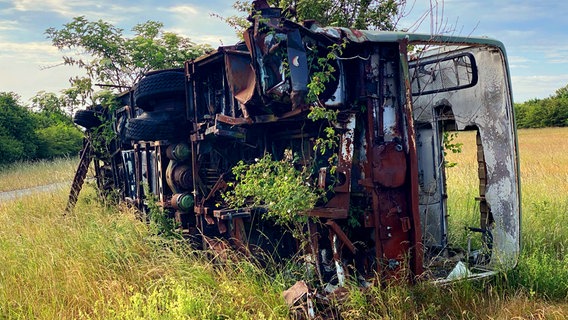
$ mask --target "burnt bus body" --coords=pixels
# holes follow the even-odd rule
[[[329,189],[326,202],[305,213],[321,222],[313,224],[318,259],[332,277],[349,272],[365,276],[381,275],[388,278],[401,273],[445,281],[457,261],[468,263],[467,277],[478,277],[515,266],[520,248],[520,191],[516,137],[509,76],[504,48],[500,42],[483,38],[442,37],[414,34],[318,27],[314,24],[300,25],[282,18],[279,9],[264,8],[244,36],[244,43],[220,48],[212,53],[186,63],[183,70],[162,70],[149,73],[129,91],[118,96],[123,105],[113,115],[114,127],[121,142],[110,161],[96,166],[113,170],[114,188],[120,190],[123,198],[144,209],[147,193],[155,194],[159,204],[177,220],[185,233],[198,239],[205,246],[214,247],[224,243],[261,248],[285,257],[296,253],[296,243],[278,226],[261,218],[262,209],[225,207],[221,194],[232,180],[231,168],[241,160],[250,163],[268,153],[280,160],[287,149],[301,156],[305,164],[317,162],[313,177],[320,187]],[[469,248],[458,255],[448,241],[447,203],[443,138],[446,130],[473,130],[477,132],[476,140],[479,193],[474,201],[478,202],[479,224],[469,229],[481,237],[482,248]],[[314,142],[321,134],[322,123],[308,119],[309,106],[305,102],[308,82],[313,72],[313,60],[325,56],[335,71],[318,99],[328,108],[339,111],[335,127],[339,140],[335,173],[331,175],[326,155],[314,153]],[[434,267],[440,259],[452,262],[449,268]],[[328,55],[334,45],[342,45],[341,54]]]

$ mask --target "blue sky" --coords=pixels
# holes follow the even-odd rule
[[[208,43],[215,47],[224,44],[233,44],[237,39],[232,29],[210,14],[215,13],[225,16],[233,14],[232,1],[210,0],[206,1],[174,0],[150,1],[146,0],[128,1],[114,0],[0,0],[0,91],[12,91],[20,95],[24,104],[38,91],[57,92],[67,87],[69,77],[81,74],[78,70],[66,66],[50,67],[61,63],[61,53],[56,50],[45,37],[44,31],[50,27],[59,28],[76,16],[83,15],[90,20],[102,19],[126,30],[138,23],[153,20],[164,22],[165,29],[188,37],[197,43]],[[512,78],[514,98],[517,103],[533,98],[546,98],[568,82],[568,1],[556,1],[442,0],[409,0],[397,26],[426,34],[431,32],[465,36],[471,35],[495,38],[503,42],[507,49]],[[434,9],[428,14],[431,5]]]

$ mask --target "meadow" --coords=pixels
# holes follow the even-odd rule
[[[60,158],[53,160],[23,161],[5,165],[0,165],[0,192],[23,189],[55,183],[71,182],[78,163],[78,158],[74,157],[68,157],[66,158]]]
[[[96,200],[96,191],[88,186],[83,190],[75,212],[65,214],[67,192],[40,193],[0,203],[0,319],[284,319],[291,316],[280,294],[295,281],[287,272],[271,268],[267,271],[248,261],[218,263],[211,256],[192,250],[182,241],[156,236],[151,226],[140,221],[133,210],[125,206],[105,207]],[[568,319],[568,132],[568,128],[520,129],[519,134],[521,161],[523,216],[522,221],[522,253],[516,268],[500,276],[478,282],[463,282],[443,287],[423,283],[413,286],[406,285],[374,286],[363,290],[354,286],[349,288],[349,296],[332,311],[346,319]],[[477,186],[461,182],[475,176],[475,150],[471,144],[465,144],[462,153],[450,155],[456,166],[448,170],[450,224],[459,225],[475,219],[475,197]],[[0,168],[0,185],[4,190],[23,187],[14,180],[34,180],[39,171],[26,171],[22,165],[15,165],[10,169]],[[71,180],[74,166],[61,163],[45,167],[48,172],[45,183]],[[467,132],[458,134],[458,141],[471,141],[472,136]]]

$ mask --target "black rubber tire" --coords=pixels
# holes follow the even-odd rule
[[[185,99],[185,76],[183,72],[177,71],[163,71],[145,76],[139,81],[134,92],[134,98],[136,106],[146,111],[156,111],[160,104],[158,100],[167,99],[179,100],[182,104]]]
[[[98,117],[101,115],[93,110],[79,110],[74,114],[73,121],[74,123],[87,129],[89,129],[97,127],[101,125],[102,123],[101,119]]]
[[[140,117],[129,119],[126,127],[125,138],[137,141],[147,141],[168,140],[177,139],[183,136],[185,130],[179,130],[185,126],[183,126],[165,115],[157,115],[155,116],[150,113],[143,113]]]

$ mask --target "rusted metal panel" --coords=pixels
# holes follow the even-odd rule
[[[225,50],[225,69],[227,74],[227,78],[231,92],[235,99],[241,104],[240,107],[245,109],[245,106],[252,98],[255,92],[256,86],[256,78],[254,70],[251,65],[251,59],[247,52],[233,51],[229,51]]]
[[[393,188],[402,186],[406,180],[407,167],[406,156],[403,150],[403,146],[399,143],[386,143],[373,148],[373,179],[375,183],[378,183],[384,187]]]

